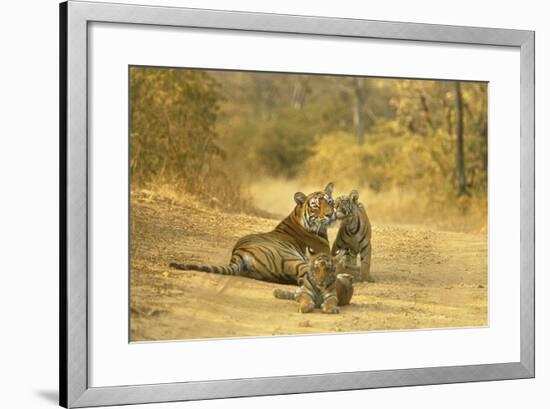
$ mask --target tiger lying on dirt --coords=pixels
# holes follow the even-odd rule
[[[362,281],[375,282],[370,273],[372,248],[371,244],[372,230],[371,225],[364,206],[358,202],[358,192],[354,190],[347,196],[341,196],[337,198],[335,206],[337,219],[342,221],[332,248],[332,256],[340,258],[339,267],[343,267],[344,271],[354,271],[357,281]],[[357,267],[356,261],[358,253],[360,256],[360,267]]]
[[[332,314],[340,312],[338,306],[349,305],[353,292],[353,280],[351,275],[347,274],[336,274],[330,255],[322,253],[311,256],[307,274],[304,276],[299,289],[292,291],[284,290],[277,288],[273,290],[273,294],[276,298],[294,300],[298,302],[300,312],[305,313],[311,312],[316,308],[321,308],[323,312]]]
[[[221,266],[204,265],[170,262],[170,267],[181,270],[193,270],[219,274],[242,276],[265,281],[284,284],[299,284],[302,278],[307,274],[308,266],[307,252],[320,253],[330,253],[330,247],[327,236],[327,227],[334,222],[336,218],[332,196],[333,184],[329,183],[324,190],[312,193],[306,196],[302,191],[295,193],[294,198],[296,205],[291,214],[287,217],[271,232],[246,235],[238,240],[233,249],[229,265]]]

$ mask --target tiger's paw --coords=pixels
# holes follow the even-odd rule
[[[323,306],[322,311],[327,314],[338,314],[340,311],[338,307],[336,306]]]
[[[370,274],[365,277],[364,277],[362,281],[365,281],[369,283],[374,283],[375,281],[375,280]]]
[[[359,274],[353,274],[354,283],[355,282],[362,282],[373,283],[376,281],[375,280],[370,273],[366,274],[362,274],[358,273]]]
[[[315,306],[312,302],[300,302],[299,305],[299,312],[302,313],[310,313],[314,310]]]

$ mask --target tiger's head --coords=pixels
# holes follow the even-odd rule
[[[332,259],[330,255],[325,253],[318,253],[320,254],[313,255],[310,259],[309,267],[309,271],[308,275],[310,282],[318,288],[325,288],[331,285],[336,279],[336,275],[335,268],[332,262]]]
[[[335,204],[336,218],[339,220],[347,219],[353,215],[353,210],[358,204],[358,199],[359,195],[356,190],[352,190],[349,196],[340,196],[336,199]]]
[[[304,227],[307,231],[318,233],[322,229],[327,227],[336,220],[336,213],[334,207],[334,202],[332,197],[333,187],[333,183],[329,183],[324,190],[312,193],[306,196],[304,193],[300,192],[295,193],[294,198],[297,205],[295,209],[295,213],[299,213]]]

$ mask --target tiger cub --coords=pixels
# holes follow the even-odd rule
[[[324,313],[334,314],[340,312],[338,307],[349,304],[353,294],[353,280],[351,275],[347,274],[336,274],[330,255],[323,253],[318,253],[310,258],[308,273],[304,277],[299,289],[292,291],[283,290],[277,288],[273,290],[273,294],[276,298],[294,300],[299,303],[299,312],[306,313],[312,312],[315,308],[321,308]]]
[[[357,281],[362,281],[375,282],[370,273],[372,249],[371,243],[372,231],[371,225],[364,206],[358,202],[359,193],[354,189],[348,196],[341,196],[336,199],[335,204],[336,214],[337,220],[341,221],[340,227],[332,247],[332,257],[340,257],[339,266],[343,267],[345,271],[353,271],[357,276]],[[356,263],[357,255],[360,255],[360,265],[358,268]]]

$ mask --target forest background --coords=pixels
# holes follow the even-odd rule
[[[487,227],[488,146],[487,83],[471,82],[290,74],[141,67],[130,67],[130,74],[130,162],[132,191],[146,189],[168,197],[192,196],[207,206],[220,207],[227,211],[283,217],[293,208],[293,193],[299,190],[309,193],[325,186],[328,181],[334,181],[338,195],[357,188],[373,222],[420,223],[448,230],[485,232]]]

